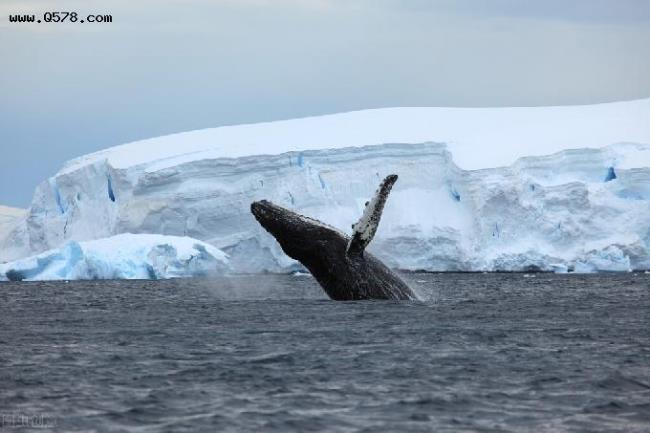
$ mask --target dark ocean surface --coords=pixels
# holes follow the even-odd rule
[[[0,431],[275,432],[322,431],[345,432],[469,432],[650,431],[650,275],[628,273],[592,275],[508,274],[406,274],[406,278],[422,296],[423,302],[364,301],[340,303],[327,300],[312,277],[267,275],[208,280],[58,282],[54,283],[0,283]]]

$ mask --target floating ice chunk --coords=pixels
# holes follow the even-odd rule
[[[169,278],[203,276],[225,272],[227,268],[227,255],[220,250],[210,245],[192,238],[144,234],[120,234],[112,237],[82,242],[68,241],[61,248],[47,251],[38,255],[0,265],[0,280],[67,280],[90,279],[164,279]]]

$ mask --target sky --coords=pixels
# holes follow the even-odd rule
[[[524,106],[586,104],[650,97],[650,0],[285,0],[1,0],[0,11],[0,204],[28,207],[36,185],[56,173],[65,160],[117,144],[182,131],[235,124],[275,120],[371,108],[399,106]],[[112,14],[113,23],[9,23],[8,14],[51,11],[76,11],[82,18],[89,14]]]

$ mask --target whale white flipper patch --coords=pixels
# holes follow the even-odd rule
[[[346,252],[347,255],[363,253],[368,244],[372,241],[380,221],[384,206],[394,183],[396,182],[398,176],[394,174],[388,176],[383,180],[371,201],[366,203],[365,209],[361,217],[357,223],[352,226],[353,232],[352,236],[348,244]]]

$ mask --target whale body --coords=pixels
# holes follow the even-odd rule
[[[279,243],[282,249],[287,255],[300,262],[308,269],[332,300],[390,299],[395,300],[416,300],[417,296],[405,282],[378,259],[365,250],[375,234],[388,195],[398,175],[390,175],[385,178],[372,200],[367,203],[363,214],[358,222],[352,226],[353,230],[352,236],[348,236],[333,227],[265,200],[251,203],[251,211],[257,220]]]

